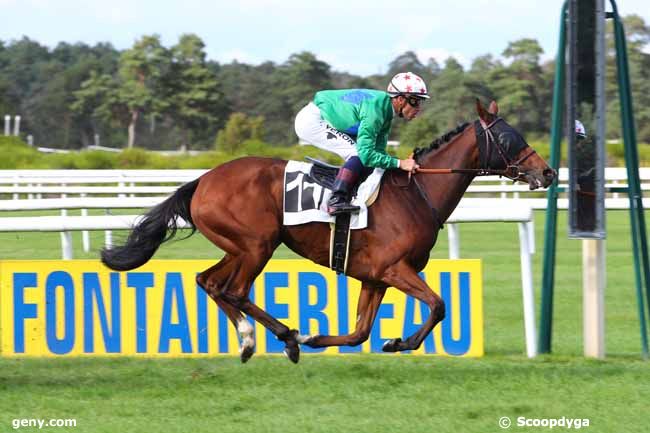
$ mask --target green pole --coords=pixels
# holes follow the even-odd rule
[[[632,99],[631,95],[624,26],[619,17],[615,0],[610,0],[613,10],[618,75],[619,95],[621,107],[621,114],[628,180],[628,195],[630,203],[630,213],[631,229],[634,257],[636,292],[640,325],[643,358],[648,358],[648,340],[644,300],[642,286],[645,280],[647,301],[650,309],[650,268],[648,264],[648,253],[644,213],[638,168],[638,158]],[[640,271],[643,265],[643,277]]]
[[[540,353],[550,353],[551,349],[553,301],[555,265],[556,251],[558,180],[557,178],[547,190],[547,205],[545,227],[545,235],[540,323],[538,346]],[[563,125],[563,118],[565,71],[566,17],[569,3],[565,1],[562,8],[560,23],[560,32],[556,62],[552,112],[552,122],[550,160],[551,167],[559,172],[559,165],[561,153],[561,144]]]

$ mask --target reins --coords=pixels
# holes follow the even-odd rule
[[[499,117],[487,125],[482,119],[479,119],[483,130],[480,134],[485,133],[486,141],[486,154],[490,154],[490,146],[493,145],[496,147],[497,151],[505,163],[506,169],[493,169],[489,167],[475,169],[441,168],[436,169],[432,168],[418,168],[415,174],[471,174],[475,176],[482,176],[495,175],[507,177],[514,181],[518,180],[521,174],[518,166],[535,153],[534,149],[530,148],[529,152],[514,162],[508,160],[501,146],[491,130],[494,125],[503,119]],[[409,180],[410,182],[411,173],[409,173]],[[414,156],[411,153],[411,158]]]

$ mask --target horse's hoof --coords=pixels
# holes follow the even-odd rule
[[[242,348],[240,354],[240,358],[242,363],[246,363],[252,356],[254,353],[254,346],[247,346]]]
[[[402,344],[402,339],[400,338],[394,338],[396,339],[392,339],[385,342],[382,348],[382,351],[387,352],[396,352],[400,350],[401,342]]]
[[[299,361],[300,354],[300,350],[298,345],[287,345],[284,350],[283,352],[292,363],[297,364]]]

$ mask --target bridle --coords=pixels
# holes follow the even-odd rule
[[[445,168],[441,169],[418,168],[415,174],[450,174],[454,173],[465,174],[470,174],[476,176],[481,176],[496,175],[506,177],[514,181],[525,181],[524,174],[520,169],[520,165],[537,152],[530,147],[527,153],[518,159],[514,161],[508,155],[492,130],[495,125],[504,120],[498,117],[488,124],[482,119],[478,118],[483,131],[476,134],[477,138],[483,134],[485,137],[484,152],[485,158],[485,167],[476,169]],[[407,184],[399,186],[393,177],[393,183],[402,188],[407,188],[412,179],[419,193],[431,210],[434,218],[442,229],[444,221],[439,220],[437,209],[432,204],[426,192],[414,176],[409,172]],[[505,165],[506,169],[495,169],[490,167],[490,162],[492,153],[492,149],[496,149],[498,153]],[[477,143],[480,152],[480,143]]]
[[[419,168],[415,174],[448,174],[452,173],[471,174],[475,176],[481,176],[496,175],[506,177],[514,181],[520,180],[526,181],[522,178],[523,174],[520,169],[520,165],[537,152],[530,147],[526,154],[514,161],[506,153],[498,139],[496,138],[492,129],[495,125],[504,120],[498,117],[488,124],[483,119],[479,119],[482,130],[477,136],[484,135],[485,139],[484,149],[485,159],[485,166],[477,169],[469,169],[449,168],[439,169]],[[492,148],[496,150],[503,161],[506,169],[495,169],[490,167],[490,157],[492,153]]]
[[[533,149],[529,147],[525,155],[514,161],[510,159],[504,150],[502,145],[494,135],[492,128],[494,125],[503,120],[501,117],[497,117],[490,124],[486,124],[484,120],[479,117],[479,121],[483,130],[478,135],[485,134],[485,140],[486,167],[484,170],[488,172],[487,174],[477,174],[478,176],[485,175],[497,175],[506,177],[515,181],[519,180],[522,175],[520,169],[520,165],[537,152]],[[490,169],[489,165],[492,146],[495,148],[503,161],[506,168],[503,170]]]

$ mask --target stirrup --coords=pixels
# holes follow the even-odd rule
[[[360,207],[349,203],[342,203],[337,205],[328,205],[328,214],[333,216],[345,213],[357,213],[360,211]]]

